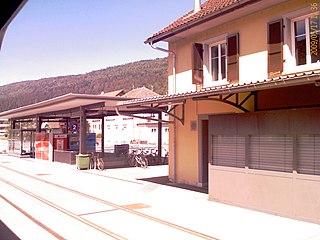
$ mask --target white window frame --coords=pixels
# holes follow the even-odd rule
[[[302,15],[290,19],[290,33],[289,31],[290,37],[291,53],[292,61],[288,61],[291,64],[287,64],[285,69],[284,70],[285,75],[287,73],[305,71],[319,69],[320,67],[320,61],[319,61],[315,63],[311,63],[310,42],[309,20],[310,17],[315,15],[317,13],[310,13]],[[295,56],[296,52],[295,45],[295,38],[294,23],[299,20],[303,20],[305,21],[306,31],[306,43],[307,47],[306,54],[306,64],[302,65],[297,65]],[[288,59],[289,60],[289,56],[284,56],[287,62]],[[319,11],[317,14],[320,15]],[[319,25],[319,29],[320,31],[320,27]]]
[[[301,17],[299,17],[291,20],[291,36],[293,49],[293,56],[295,56],[296,55],[295,40],[294,24],[295,22],[303,20],[304,22],[306,34],[306,46],[307,44],[306,53],[306,64],[303,65],[307,65],[312,64],[311,61],[310,47],[307,46],[310,46],[310,38],[309,24],[309,19],[310,15],[306,15]],[[297,64],[296,66],[298,66]],[[299,66],[301,66],[300,64]]]
[[[227,43],[227,34],[223,34],[216,37],[214,37],[202,42],[204,51],[203,58],[203,71],[204,76],[203,87],[211,87],[230,84],[227,80],[227,76],[228,70],[226,65],[226,79],[221,80],[217,81],[213,81],[211,70],[211,47],[219,44],[226,43]],[[227,48],[226,50],[226,59],[227,57]]]
[[[228,83],[227,80],[227,47],[226,40],[222,40],[224,41],[215,42],[214,44],[210,44],[209,47],[209,69],[211,77],[211,82],[212,80],[213,84],[224,84]],[[215,47],[218,46],[218,60],[219,58],[218,65],[218,80],[213,80],[212,63],[212,53],[211,48]],[[225,44],[225,53],[226,61],[225,65],[226,73],[226,77],[222,79],[222,75],[221,71],[222,67],[221,62],[221,45],[222,45]]]

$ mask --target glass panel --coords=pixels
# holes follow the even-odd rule
[[[310,48],[311,62],[314,63],[318,61],[320,61],[320,30],[320,20],[318,15],[315,15],[309,19],[310,40]]]
[[[305,24],[305,20],[303,19],[304,20],[296,21],[295,24],[295,35],[296,37],[301,35],[305,35],[306,33]]]
[[[212,58],[211,65],[212,79],[213,81],[217,81],[219,80],[218,75],[219,73],[218,58],[214,58],[213,60]]]
[[[225,79],[226,77],[227,62],[226,51],[227,47],[226,49],[226,44],[221,44],[221,75],[222,79]]]
[[[221,44],[221,54],[222,58],[224,56],[226,56],[226,44]]]
[[[306,50],[306,37],[305,20],[299,20],[301,21],[297,21],[294,23],[295,33],[295,52],[296,64],[298,65],[302,65],[306,64],[306,55],[307,57]]]
[[[226,77],[226,56],[223,56],[221,59],[221,75],[222,79],[225,79]]]
[[[224,44],[220,44],[216,46],[211,47],[211,66],[212,80],[214,81],[218,81],[226,78],[227,60],[227,47],[225,42]]]
[[[218,57],[218,46],[213,46],[211,49],[211,57],[213,58]]]
[[[219,80],[218,76],[219,74],[219,46],[220,45],[211,47],[211,66],[212,80],[215,81]]]
[[[31,152],[31,144],[32,140],[31,136],[32,132],[28,131],[23,131],[21,132],[22,136],[22,145],[21,152],[22,156],[24,154],[30,154]]]
[[[14,130],[14,129],[9,131],[9,140],[8,138],[9,146],[9,153],[12,154],[20,155],[21,153],[21,134],[20,130]]]

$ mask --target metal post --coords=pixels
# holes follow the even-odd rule
[[[69,118],[64,118],[65,128],[65,132],[64,133],[68,134],[69,132]]]
[[[11,122],[11,129],[16,129],[16,122],[17,121],[13,120]]]
[[[161,111],[158,115],[159,122],[158,123],[158,157],[159,163],[161,162],[162,154],[162,120],[161,122],[162,118],[162,113]]]
[[[104,138],[105,140],[104,135],[104,127],[105,129],[104,117],[102,117],[101,120],[102,121],[101,126],[101,152],[103,158],[104,156]]]
[[[19,130],[20,134],[20,155],[24,154],[23,153],[23,136],[24,132],[21,128],[21,126]]]
[[[37,117],[36,120],[36,132],[39,133],[41,132],[41,128],[42,122],[41,117]]]
[[[87,153],[86,144],[86,134],[87,130],[86,115],[85,110],[81,105],[80,110],[80,148],[79,150],[80,154],[85,154]]]
[[[14,153],[15,145],[15,134],[16,122],[17,121],[13,120],[11,122],[11,128],[9,134],[9,153]]]

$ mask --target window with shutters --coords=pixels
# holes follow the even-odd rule
[[[291,23],[292,47],[293,55],[295,59],[295,65],[298,66],[318,64],[320,63],[320,15],[309,15],[293,19]]]
[[[216,135],[212,135],[211,150],[212,161],[211,162],[213,165],[220,166],[234,167],[243,168],[245,167],[245,136],[228,136]]]
[[[316,175],[320,175],[320,135],[299,135],[297,138],[297,154],[298,164],[297,171],[298,173]]]
[[[284,172],[293,172],[293,155],[294,139],[292,136],[284,135],[259,135],[257,136],[250,136],[249,145],[249,167],[252,169],[264,170]]]
[[[203,44],[203,87],[210,87],[219,85],[223,85],[228,83],[227,78],[227,35],[224,35],[208,40]]]
[[[230,83],[235,83],[239,82],[239,34],[233,34],[229,35],[225,34],[217,37],[213,39],[209,39],[202,44],[202,48],[203,56],[202,54],[203,71],[202,75],[204,79],[203,84],[204,87],[208,87],[227,84]],[[200,54],[194,54],[196,56]]]

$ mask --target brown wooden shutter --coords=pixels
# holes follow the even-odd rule
[[[193,46],[193,74],[192,83],[195,84],[203,84],[203,45],[198,43],[194,43]]]
[[[227,78],[230,83],[238,83],[239,81],[239,33],[234,34],[230,35],[229,35],[227,39]]]
[[[268,23],[268,77],[271,78],[275,77],[280,76],[283,70],[283,19],[279,20]]]

